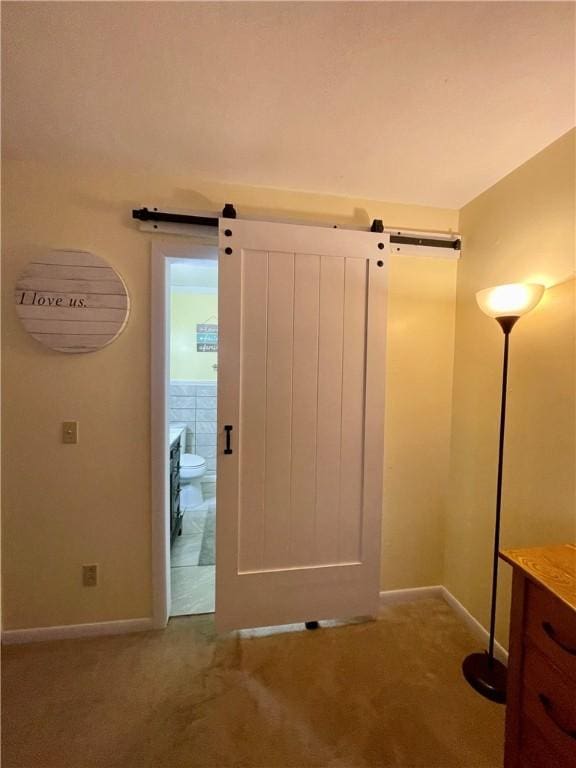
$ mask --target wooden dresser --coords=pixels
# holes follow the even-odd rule
[[[508,672],[504,768],[576,768],[576,547],[572,544],[545,547],[502,551],[499,556],[513,566],[513,583]]]

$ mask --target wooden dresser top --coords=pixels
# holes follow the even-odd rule
[[[530,578],[546,588],[566,604],[576,611],[576,545],[570,544],[520,549],[509,549],[501,550],[500,557],[514,567],[520,569]]]

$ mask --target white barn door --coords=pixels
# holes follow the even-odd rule
[[[220,220],[217,517],[216,552],[216,618],[218,629],[242,628],[372,614],[377,608],[379,588],[380,523],[382,511],[383,431],[385,378],[386,284],[389,243],[387,235],[326,228],[224,219]]]

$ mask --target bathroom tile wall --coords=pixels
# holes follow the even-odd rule
[[[203,456],[207,463],[207,474],[212,474],[216,472],[217,394],[217,382],[204,382],[200,383],[179,381],[170,383],[169,419],[170,423],[184,423],[188,426],[187,441],[185,451]]]

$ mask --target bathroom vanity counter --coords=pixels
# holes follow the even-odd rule
[[[171,449],[179,438],[180,439],[184,430],[182,427],[171,426],[169,429],[169,445]]]

